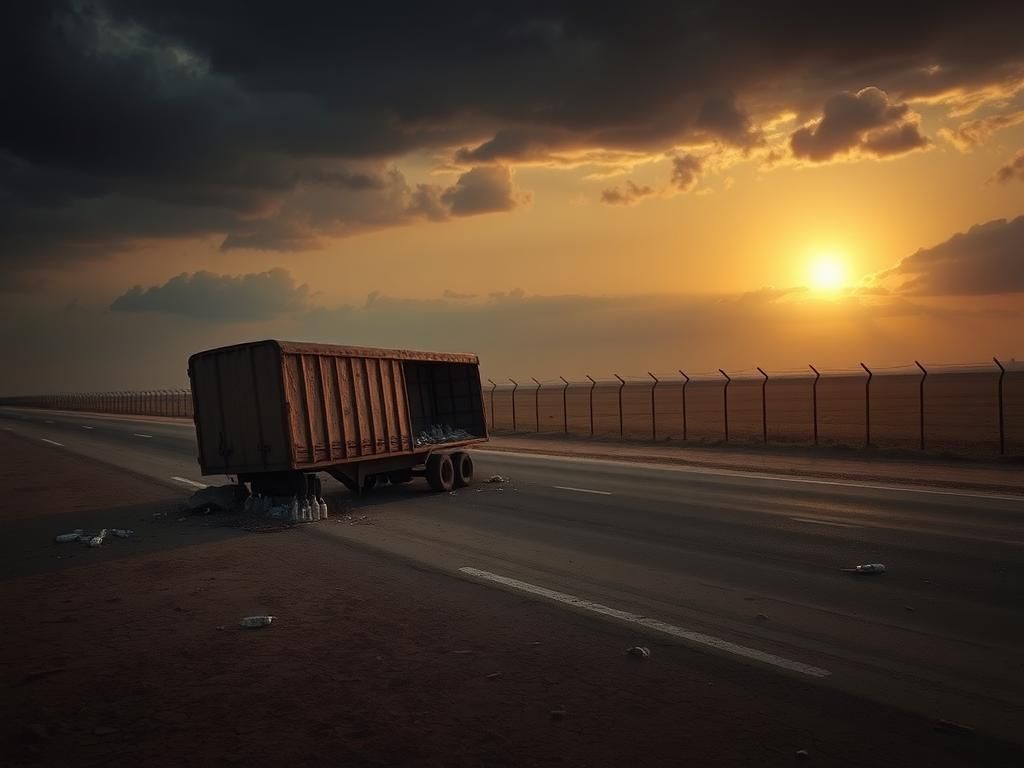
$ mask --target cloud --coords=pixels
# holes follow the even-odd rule
[[[722,2],[690,4],[658,2],[610,16],[593,4],[460,4],[399,14],[372,3],[354,9],[324,0],[304,0],[270,11],[192,0],[169,4],[154,0],[57,0],[47,3],[19,3],[7,10],[0,66],[17,75],[6,82],[0,143],[0,271],[100,258],[149,240],[204,236],[220,238],[230,247],[314,248],[325,239],[426,219],[438,221],[480,208],[479,189],[453,207],[444,205],[440,191],[420,177],[399,183],[389,172],[413,158],[455,156],[463,167],[537,160],[567,168],[591,161],[625,163],[710,139],[745,151],[762,143],[759,126],[784,113],[808,115],[831,95],[879,82],[900,102],[975,105],[1005,100],[1024,79],[1024,50],[1019,46],[1024,10],[1020,2],[941,3],[922,14],[917,6],[869,2],[839,7]],[[809,159],[850,155],[890,156],[925,144],[920,132],[887,122],[851,139],[850,127],[833,134],[829,115],[793,139]],[[508,210],[508,201],[493,197],[489,209]]]
[[[113,301],[109,309],[119,312],[151,312],[183,316],[218,322],[235,322],[267,320],[283,313],[302,311],[309,308],[309,289],[307,285],[296,285],[290,273],[279,268],[265,272],[240,275],[219,275],[205,271],[181,274],[160,285],[147,288],[136,286]]]
[[[1000,183],[1008,183],[1014,180],[1024,181],[1024,149],[1022,149],[1008,162],[995,171],[994,178]]]
[[[682,192],[690,191],[698,182],[702,171],[703,164],[701,159],[691,154],[672,157],[672,168],[671,183]]]
[[[896,266],[875,276],[875,281],[900,281],[895,290],[902,294],[926,296],[967,296],[1024,293],[1024,215],[1012,220],[1000,219],[977,225],[933,247],[921,249],[900,261]]]
[[[921,134],[916,117],[905,103],[893,103],[885,92],[875,87],[869,87],[856,92],[843,92],[829,98],[825,103],[822,117],[815,122],[800,128],[791,135],[790,146],[793,156],[815,162],[825,162],[852,152],[878,157],[894,156],[926,147],[930,141]]]
[[[765,140],[762,132],[754,127],[748,114],[737,105],[733,95],[711,97],[704,101],[697,116],[696,126],[728,144],[744,149],[748,149],[765,144]]]
[[[452,216],[470,216],[478,214],[512,210],[519,204],[519,197],[514,187],[511,170],[504,166],[483,166],[472,169],[460,176],[454,185],[445,190],[439,198],[446,207]]]
[[[940,129],[940,134],[962,152],[968,152],[986,142],[995,132],[1024,123],[1024,109],[963,122],[954,129]]]
[[[616,187],[603,190],[601,194],[601,202],[608,204],[619,205],[630,205],[638,202],[643,198],[655,194],[655,189],[649,186],[639,186],[630,180],[627,180],[623,188]]]

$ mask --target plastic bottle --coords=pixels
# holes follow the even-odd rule
[[[135,531],[128,529],[113,529],[112,533],[119,538],[127,538],[132,535]]]
[[[289,504],[288,511],[289,509],[288,516],[289,521],[293,522],[299,522],[300,518],[299,513],[299,509],[296,500],[292,499],[291,503]]]
[[[319,503],[315,497],[311,497],[308,501],[311,511],[312,519],[315,521],[319,521],[321,518]]]
[[[240,623],[240,626],[244,628],[258,628],[268,626],[271,624],[276,617],[269,615],[263,615],[261,616],[251,616],[243,618]]]
[[[318,500],[317,499],[321,515],[321,519],[328,519],[329,515],[328,508],[325,500],[321,497]]]
[[[56,536],[54,540],[58,543],[67,543],[79,540],[83,533],[83,529],[75,529],[73,532]]]

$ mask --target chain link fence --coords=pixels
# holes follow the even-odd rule
[[[1024,456],[1024,365],[995,360],[991,363],[932,366],[924,363],[878,369],[863,364],[845,371],[808,366],[806,370],[769,372],[759,368],[741,371],[685,372],[649,372],[640,376],[587,377],[583,381],[521,379],[501,383],[486,379],[485,400],[490,428],[495,433],[562,433],[576,436],[654,441],[777,443],[894,448]]]
[[[191,391],[182,389],[128,391],[92,393],[77,393],[0,398],[0,404],[14,406],[114,414],[177,417],[193,417],[193,404]]]

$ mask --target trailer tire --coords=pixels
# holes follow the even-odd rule
[[[454,467],[454,486],[458,488],[467,487],[472,482],[474,471],[474,463],[468,452],[460,451],[455,453],[451,456]]]
[[[376,485],[378,479],[376,475],[369,475],[364,478],[362,488],[364,492],[372,490]]]
[[[430,488],[436,492],[449,491],[453,489],[455,481],[455,469],[451,457],[447,454],[440,454],[434,453],[426,461],[426,478]]]

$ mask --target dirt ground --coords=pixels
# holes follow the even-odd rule
[[[275,533],[247,533],[212,516],[181,518],[176,508],[184,493],[102,464],[0,433],[0,474],[7,488],[0,510],[4,530],[0,579],[4,629],[0,636],[0,750],[6,765],[442,765],[446,766],[599,765],[991,765],[1020,764],[1020,753],[975,735],[937,731],[933,723],[842,695],[833,690],[739,664],[524,598],[355,548],[329,533],[336,520]],[[137,531],[132,538],[110,540],[100,549],[52,542],[57,532],[122,524]],[[273,614],[277,621],[267,629],[243,630],[237,622],[250,614]],[[637,662],[623,652],[637,641],[652,648],[651,659]]]

